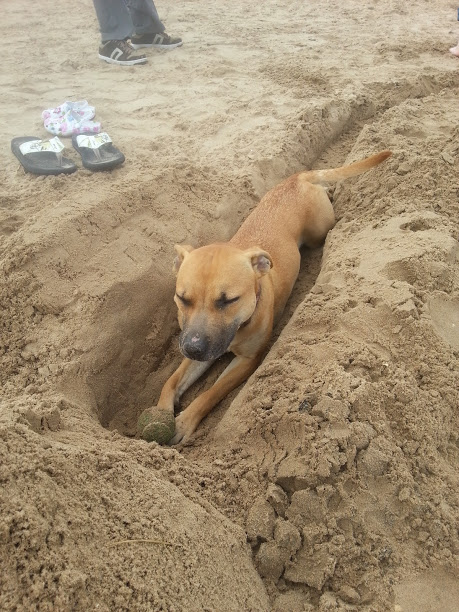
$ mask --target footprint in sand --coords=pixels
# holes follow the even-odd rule
[[[459,349],[459,299],[451,299],[447,297],[435,297],[429,301],[429,309],[433,326],[438,335],[446,342],[455,349]]]
[[[24,221],[23,217],[16,215],[10,215],[3,219],[0,219],[0,235],[4,235],[8,236],[18,230],[22,225]]]

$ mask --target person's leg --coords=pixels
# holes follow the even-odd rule
[[[182,45],[181,38],[169,36],[165,31],[165,28],[160,19],[153,0],[127,0],[128,7],[130,11],[135,32],[131,37],[131,44],[134,49],[153,47],[167,49],[171,49]]]
[[[99,23],[102,42],[113,40],[120,40],[128,38],[134,32],[134,26],[132,21],[130,12],[126,4],[125,0],[93,0],[94,6]]]
[[[160,34],[165,31],[165,27],[161,21],[155,6],[153,0],[127,0],[127,3],[134,29],[136,34]]]
[[[147,59],[145,55],[134,55],[132,47],[125,41],[133,32],[134,28],[130,14],[126,4],[125,0],[93,0],[94,6],[99,23],[101,35],[101,44],[99,50],[99,58],[107,62],[122,65],[129,65],[142,64],[146,63]]]

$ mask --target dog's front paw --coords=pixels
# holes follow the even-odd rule
[[[195,422],[192,413],[186,411],[189,409],[186,409],[178,415],[175,420],[175,434],[170,443],[171,445],[175,445],[181,442],[186,442],[196,429],[199,422]]]

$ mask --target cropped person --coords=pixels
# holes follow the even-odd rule
[[[121,65],[128,65],[143,64],[147,62],[147,55],[134,53],[136,49],[147,48],[172,49],[182,45],[181,38],[171,36],[165,32],[165,27],[160,19],[153,0],[93,0],[94,6],[99,23],[101,36],[101,44],[99,48],[99,58],[109,63]]]

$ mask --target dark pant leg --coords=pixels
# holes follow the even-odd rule
[[[134,30],[132,19],[125,0],[93,0],[94,5],[100,28],[102,42],[110,40],[120,40],[130,36]]]
[[[150,33],[162,33],[165,31],[165,27],[161,21],[155,6],[153,0],[127,0],[127,4],[129,8],[130,14],[135,32],[139,34]]]

